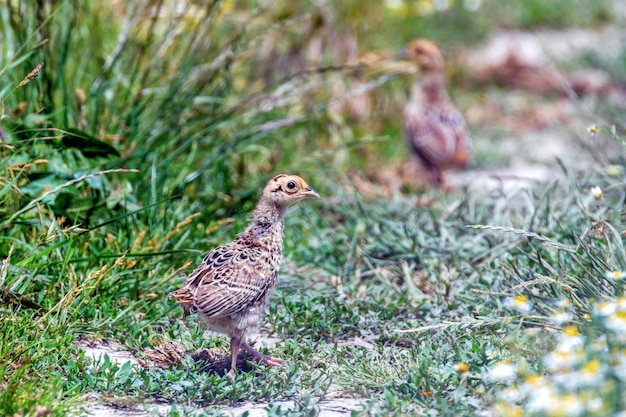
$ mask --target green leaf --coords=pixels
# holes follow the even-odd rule
[[[120,156],[119,152],[111,145],[77,129],[69,128],[65,130],[60,142],[60,146],[67,148],[76,148],[87,158],[115,156]]]

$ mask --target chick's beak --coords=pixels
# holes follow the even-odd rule
[[[320,197],[318,193],[311,188],[313,187],[308,186],[306,190],[300,191],[299,195],[305,198],[318,198]]]

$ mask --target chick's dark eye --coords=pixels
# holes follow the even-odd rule
[[[287,188],[291,190],[295,189],[296,187],[296,186],[295,182],[291,181],[287,183]]]

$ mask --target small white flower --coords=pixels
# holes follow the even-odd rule
[[[551,413],[555,411],[557,406],[555,402],[558,395],[555,388],[552,385],[544,384],[531,391],[529,397],[527,404],[527,411],[530,413],[537,413],[550,415]]]
[[[574,317],[571,313],[561,310],[557,310],[548,318],[551,322],[557,325],[560,325],[565,323],[569,321]]]
[[[593,135],[597,132],[597,128],[595,124],[592,124],[588,126],[587,129],[590,134]]]
[[[523,295],[519,295],[514,297],[507,297],[504,301],[503,305],[507,307],[512,308],[523,314],[529,314],[532,310],[532,303]]]
[[[597,397],[593,398],[586,401],[585,407],[588,412],[590,412],[595,415],[600,414],[603,410],[604,412],[604,404],[601,398]]]
[[[605,374],[607,370],[607,366],[603,364],[597,359],[593,359],[585,364],[579,371],[576,378],[578,385],[593,386],[597,386],[602,381]]]
[[[503,361],[495,364],[489,371],[487,375],[487,379],[492,382],[499,382],[507,384],[511,382],[515,379],[517,372],[517,367],[509,362]]]
[[[614,313],[617,309],[615,302],[604,301],[594,304],[593,309],[593,314],[597,316],[605,317],[610,315]]]
[[[558,339],[559,342],[556,350],[562,350],[560,351],[570,352],[574,350],[578,350],[584,343],[584,337],[580,334],[575,326],[566,326],[563,330]]]
[[[626,311],[619,310],[604,319],[604,323],[607,328],[619,334],[623,334],[626,333]]]
[[[603,194],[602,190],[599,186],[595,186],[591,188],[590,192],[594,199],[599,200],[602,198]]]
[[[485,354],[486,358],[491,360],[496,358],[496,356],[497,352],[493,350],[490,349],[485,352]]]
[[[583,360],[583,354],[578,350],[567,350],[557,349],[557,350],[550,352],[543,356],[542,362],[550,371],[559,371],[571,369]]]
[[[570,391],[575,390],[579,387],[579,382],[577,378],[577,373],[568,369],[563,369],[561,370],[555,370],[551,377],[551,381],[558,387],[563,391]]]
[[[607,353],[609,350],[606,338],[606,335],[602,335],[598,337],[591,341],[590,346],[592,348],[593,352],[603,353]]]
[[[527,397],[535,393],[539,389],[545,386],[553,384],[549,380],[544,377],[537,375],[533,374],[526,377],[525,381],[519,386],[519,390],[523,395]]]
[[[623,351],[618,351],[613,354],[611,360],[611,367],[616,376],[622,380],[622,382],[626,381],[626,352],[622,350]]]
[[[568,394],[557,397],[557,407],[556,409],[562,411],[563,415],[570,416],[578,416],[584,412],[584,405],[580,398],[574,394]]]
[[[513,386],[514,387],[508,387],[502,390],[499,395],[498,398],[508,403],[514,404],[520,401],[524,398],[523,394],[521,393],[519,389]]]
[[[559,336],[557,345],[555,349],[543,356],[543,362],[546,367],[553,371],[567,371],[571,370],[582,361],[583,357],[582,347],[584,344],[584,337],[580,335],[577,328],[573,326],[567,326]]]
[[[623,271],[619,270],[615,270],[613,271],[608,271],[605,276],[606,276],[607,279],[618,280],[620,280],[626,277],[626,273]]]

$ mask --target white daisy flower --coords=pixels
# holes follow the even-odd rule
[[[594,304],[593,309],[593,314],[597,316],[605,317],[615,313],[617,309],[615,302],[604,301]]]
[[[626,333],[626,311],[620,310],[608,316],[604,320],[604,325],[609,329],[619,334],[623,334]]]
[[[557,325],[560,325],[565,323],[569,321],[573,318],[572,314],[563,310],[557,310],[548,318],[551,322]]]
[[[601,188],[599,186],[595,186],[590,189],[591,194],[595,200],[599,200],[603,197],[603,193]]]
[[[626,277],[626,272],[619,270],[616,270],[612,271],[608,271],[605,276],[606,276],[607,279],[616,280],[620,280]]]
[[[513,381],[517,374],[517,367],[514,365],[506,361],[502,361],[495,364],[489,371],[487,375],[487,379],[492,382],[498,382],[507,384]]]
[[[514,297],[507,297],[504,301],[503,305],[510,308],[514,309],[523,314],[529,314],[532,310],[532,303],[523,295],[518,295]]]

